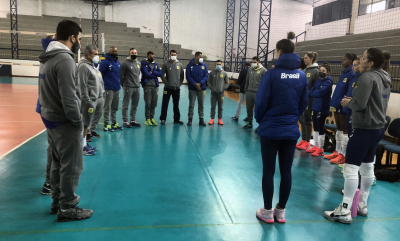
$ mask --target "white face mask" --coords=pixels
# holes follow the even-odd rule
[[[92,59],[93,63],[98,63],[99,61],[99,56],[98,55],[96,56]]]
[[[177,56],[171,56],[171,60],[174,61],[178,60],[177,59]]]
[[[255,68],[259,67],[258,66],[258,64],[256,63],[252,63],[252,67]]]
[[[203,58],[200,58],[199,61],[201,63],[203,63]]]

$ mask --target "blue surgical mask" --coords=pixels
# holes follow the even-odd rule
[[[217,67],[216,65],[216,70],[222,70],[222,66],[218,65]]]

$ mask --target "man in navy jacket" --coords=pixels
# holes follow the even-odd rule
[[[100,64],[99,70],[101,73],[103,78],[105,91],[106,94],[104,104],[104,131],[112,132],[114,129],[121,130],[124,129],[118,125],[116,117],[116,113],[118,110],[119,105],[120,87],[121,89],[119,76],[120,70],[120,63],[118,60],[118,52],[116,47],[112,46],[108,54],[105,54],[105,59]],[[109,118],[110,108],[111,110],[111,119],[112,125],[109,125]]]
[[[204,121],[204,102],[206,91],[206,83],[208,79],[208,70],[207,66],[203,63],[202,52],[195,52],[195,58],[190,61],[186,68],[186,77],[188,82],[189,88],[189,110],[188,114],[189,120],[187,125],[192,125],[192,121],[194,113],[194,106],[197,97],[198,100],[198,112],[200,120],[199,124],[206,127],[206,123]]]

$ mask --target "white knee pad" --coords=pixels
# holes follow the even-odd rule
[[[372,163],[362,163],[359,170],[360,170],[360,175],[363,177],[368,178],[372,178],[376,177],[374,175],[374,164]]]
[[[343,175],[345,179],[351,179],[358,180],[358,172],[360,168],[361,167],[351,164],[346,164],[346,162],[343,166]]]
[[[343,134],[343,132],[340,136],[340,137],[342,144],[342,145],[346,145],[346,147],[349,140],[348,134]]]
[[[341,141],[341,135],[344,133],[341,131],[336,131],[335,137],[336,141]]]

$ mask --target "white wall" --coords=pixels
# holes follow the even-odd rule
[[[400,8],[394,8],[390,9],[360,16],[358,18],[355,22],[355,27],[354,34],[357,34],[373,32],[389,30],[398,29],[400,28]]]
[[[327,38],[337,37],[341,36],[345,36],[348,31],[350,19],[342,19],[344,20],[340,20],[324,24],[317,25],[315,26],[310,25],[306,25],[306,29],[307,33],[306,38],[307,41],[320,39]]]

